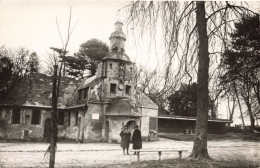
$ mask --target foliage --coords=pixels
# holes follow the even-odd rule
[[[196,116],[197,106],[197,84],[195,83],[190,84],[192,85],[186,84],[182,84],[179,90],[175,92],[168,97],[170,112],[171,114],[183,116]]]
[[[3,46],[0,49],[0,66],[1,64],[0,71],[0,93],[2,97],[6,96],[9,91],[15,86],[18,80],[27,75],[29,75],[33,73],[38,73],[39,71],[39,62],[37,53],[33,52],[31,52],[27,49],[25,48],[13,49],[8,49]]]
[[[85,70],[87,70],[91,73],[88,77],[95,75],[97,68],[98,63],[99,63],[109,50],[107,44],[97,39],[92,39],[80,45],[79,52],[75,53],[73,57],[66,57],[65,61],[68,68],[67,71],[69,75],[83,78],[83,74]]]
[[[235,31],[231,35],[231,43],[227,49],[222,56],[221,65],[225,72],[220,78],[222,86],[227,89],[229,93],[236,92],[242,97],[248,109],[248,112],[250,116],[252,132],[254,125],[254,113],[259,111],[258,107],[254,109],[252,108],[258,106],[251,106],[257,102],[260,106],[260,58],[259,60],[260,52],[260,47],[259,43],[260,35],[260,30],[259,15],[244,15],[235,25]]]
[[[67,67],[66,71],[70,76],[83,78],[84,76],[84,72],[86,69],[87,62],[83,57],[79,57],[81,56],[75,54],[74,56],[67,56],[65,57],[66,67]]]
[[[193,84],[182,84],[179,90],[177,91],[176,91],[167,98],[169,102],[169,109],[170,113],[174,115],[187,116],[196,116],[197,112],[197,84],[195,83],[191,83]],[[209,111],[213,109],[214,111],[214,105],[209,96]]]
[[[13,63],[12,63],[11,59],[5,56],[3,57],[1,57],[0,60],[0,79],[1,83],[4,82],[4,83],[8,82],[11,78],[12,72]]]
[[[30,73],[39,73],[40,68],[39,59],[39,58],[36,52],[32,52],[29,56],[29,62],[28,60],[29,65],[29,69]]]
[[[225,49],[228,32],[232,29],[229,23],[233,22],[230,18],[231,13],[235,17],[241,14],[251,12],[251,11],[244,7],[242,2],[239,6],[232,2],[214,2],[194,1],[188,2],[167,1],[163,2],[149,1],[131,1],[128,10],[129,14],[128,19],[132,27],[139,27],[141,34],[147,33],[152,36],[151,41],[156,39],[157,36],[156,31],[161,30],[163,39],[166,58],[165,81],[169,81],[168,79],[169,75],[176,75],[176,80],[180,81],[187,77],[190,83],[196,75],[198,85],[197,88],[197,100],[198,104],[197,111],[196,130],[193,149],[190,157],[194,159],[208,159],[210,158],[207,151],[207,134],[208,112],[209,104],[208,102],[210,81],[213,77],[216,70],[213,70],[213,74],[210,74],[209,65],[213,65],[214,59],[213,55],[217,55]]]

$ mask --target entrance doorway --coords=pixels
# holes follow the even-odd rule
[[[106,121],[105,126],[105,141],[107,142],[109,139],[109,121]]]
[[[128,121],[126,125],[131,133],[131,135],[132,135],[135,128],[136,124],[135,120],[131,120],[129,121]]]
[[[50,142],[51,134],[51,120],[52,119],[48,118],[45,120],[44,127],[44,131],[43,138],[48,142]]]
[[[77,141],[80,142],[81,142],[80,136],[81,128],[81,117],[79,117],[78,120],[78,128]]]

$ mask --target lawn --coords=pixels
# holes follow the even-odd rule
[[[259,141],[259,137],[252,133],[237,133],[229,132],[226,134],[208,134],[208,140],[211,141],[229,140],[238,140],[255,141]],[[172,133],[158,133],[158,136],[161,137],[170,139],[174,140],[183,141],[193,141],[194,135],[188,134],[188,135]]]
[[[207,161],[190,160],[186,159],[173,159],[169,160],[153,161],[148,161],[134,162],[131,164],[120,164],[96,166],[92,167],[94,168],[100,168],[98,167],[107,168],[155,168],[256,168],[260,166],[260,165],[251,161],[245,160],[232,160],[228,161],[224,160],[216,161],[217,160]]]

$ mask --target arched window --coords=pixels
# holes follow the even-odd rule
[[[133,70],[132,66],[131,68],[130,66],[130,72],[134,71]]]

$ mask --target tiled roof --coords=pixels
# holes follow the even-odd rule
[[[27,77],[22,78],[9,93],[9,94],[4,97],[5,98],[0,97],[0,105],[11,105],[24,106],[47,107],[51,107],[52,91],[52,77],[44,74],[34,74],[33,76]],[[73,97],[77,88],[78,88],[81,81],[66,77],[62,77],[58,102],[58,107],[61,108],[65,107],[71,100]]]
[[[128,55],[124,53],[111,51],[112,52],[108,52],[104,58],[101,60],[109,60],[107,59],[114,60],[122,60],[127,62],[131,62],[131,61],[128,56]]]
[[[125,41],[126,39],[126,38],[125,34],[121,31],[115,30],[117,31],[112,32],[109,39],[115,37],[120,37],[124,39]]]
[[[108,116],[128,116],[137,117],[141,117],[141,115],[138,111],[136,107],[132,104],[131,103],[128,99],[114,98],[116,99],[113,99],[109,105],[108,104],[107,110],[105,115]]]
[[[99,80],[101,79],[96,77],[98,76],[94,75],[94,76],[87,78],[86,78],[78,89],[78,90],[83,89],[89,86]]]

